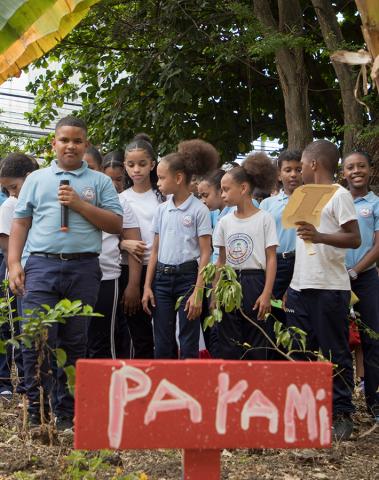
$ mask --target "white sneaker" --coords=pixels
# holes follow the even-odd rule
[[[5,402],[10,403],[13,397],[13,393],[11,391],[7,390],[0,392],[0,398]]]

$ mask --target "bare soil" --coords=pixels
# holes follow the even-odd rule
[[[50,437],[38,429],[23,432],[22,426],[23,410],[19,403],[22,399],[18,397],[9,405],[0,405],[0,479],[31,480],[35,479],[48,480],[80,479],[89,480],[95,479],[130,480],[168,480],[181,478],[181,451],[171,450],[108,452],[75,452],[72,448],[72,436],[63,435]],[[259,480],[263,479],[300,480],[304,479],[335,480],[379,480],[379,424],[374,425],[371,419],[365,413],[362,398],[357,398],[358,410],[354,416],[355,426],[354,435],[350,441],[334,444],[331,449],[319,450],[224,450],[222,454],[222,479],[235,480]]]

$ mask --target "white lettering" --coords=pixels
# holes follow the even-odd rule
[[[225,373],[220,373],[218,377],[218,398],[216,412],[216,431],[220,434],[226,434],[227,412],[227,407],[229,403],[235,403],[240,400],[241,397],[247,388],[248,384],[246,380],[241,380],[238,382],[229,390],[229,382],[230,384],[229,374]]]
[[[131,366],[125,366],[112,372],[109,393],[109,410],[108,435],[110,447],[115,448],[119,448],[122,437],[124,418],[124,409],[129,402],[139,398],[145,397],[149,392],[151,388],[151,378],[141,370]],[[128,379],[138,383],[134,388],[129,388]]]
[[[146,425],[155,420],[158,412],[166,412],[184,409],[188,409],[190,414],[190,418],[193,423],[200,423],[202,420],[202,408],[200,404],[196,399],[164,378],[159,384],[149,404],[144,417],[144,423]],[[163,400],[166,395],[170,395],[176,398]]]
[[[294,443],[296,439],[295,410],[298,417],[303,421],[307,415],[307,420],[308,436],[309,440],[314,440],[318,437],[318,432],[316,414],[316,401],[311,387],[307,384],[302,385],[300,393],[296,385],[292,384],[288,386],[287,391],[284,415],[284,423],[285,431],[284,433],[285,441],[289,443]]]
[[[266,417],[269,421],[269,433],[274,434],[278,433],[279,413],[277,407],[259,390],[254,390],[254,391],[244,405],[241,414],[241,428],[244,430],[248,430],[250,425],[250,417]]]

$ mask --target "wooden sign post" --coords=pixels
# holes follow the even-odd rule
[[[173,361],[161,360],[122,361],[118,360],[80,360],[77,365],[75,416],[75,448],[92,450],[103,449],[153,449],[157,448],[184,449],[183,467],[185,480],[215,480],[220,478],[220,450],[224,448],[325,448],[331,445],[332,395],[332,364],[319,362],[277,362],[202,360]]]

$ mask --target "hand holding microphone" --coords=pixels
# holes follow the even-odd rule
[[[61,231],[65,232],[69,230],[69,210],[68,206],[61,204]],[[67,185],[69,185],[69,180],[61,180],[60,182],[60,186]]]

